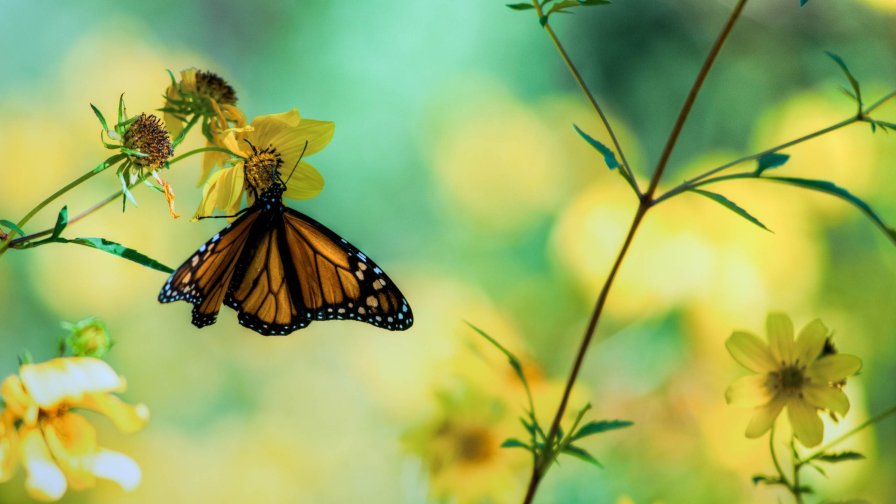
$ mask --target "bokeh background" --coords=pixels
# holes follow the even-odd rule
[[[209,68],[233,83],[247,117],[298,108],[305,117],[336,121],[336,134],[329,147],[311,159],[328,184],[318,199],[290,204],[322,221],[375,258],[409,297],[418,320],[410,332],[390,333],[352,322],[315,323],[292,336],[264,338],[238,325],[233,312],[225,307],[217,324],[199,331],[190,325],[189,304],[161,305],[155,300],[165,275],[90,249],[65,244],[9,253],[0,260],[0,373],[14,373],[17,353],[28,348],[39,361],[54,356],[63,322],[95,315],[106,321],[117,343],[108,359],[129,381],[127,400],[149,404],[153,419],[142,433],[125,436],[99,418],[100,443],[134,456],[144,471],[143,485],[128,495],[110,483],[64,497],[65,502],[487,502],[518,502],[527,477],[527,458],[496,446],[506,437],[517,436],[524,397],[501,357],[461,322],[472,321],[525,357],[535,385],[538,411],[549,418],[601,281],[635,209],[634,197],[572,130],[573,122],[606,142],[600,127],[531,12],[511,12],[502,1],[336,2],[62,2],[1,0],[0,46],[5,47],[0,85],[0,217],[16,221],[41,199],[104,159],[90,102],[111,115],[122,91],[132,114],[160,108],[169,69]],[[840,351],[862,356],[866,367],[846,388],[854,408],[827,435],[843,431],[893,403],[896,366],[896,248],[852,208],[827,197],[769,184],[733,183],[715,187],[751,211],[775,232],[763,232],[703,197],[683,195],[651,212],[626,261],[586,364],[573,406],[592,402],[594,417],[632,419],[637,426],[585,442],[604,470],[570,459],[551,472],[540,494],[540,503],[657,503],[775,502],[786,495],[750,484],[750,475],[773,472],[765,442],[743,438],[748,412],[726,407],[723,390],[743,372],[722,345],[734,328],[763,333],[768,310],[789,312],[798,327],[819,316],[834,330]],[[872,99],[896,87],[896,4],[891,0],[813,0],[801,9],[796,0],[753,0],[705,86],[665,178],[666,187],[690,174],[832,124],[852,114],[852,103],[837,90],[844,80],[823,49],[844,57]],[[704,55],[734,2],[730,0],[620,0],[613,5],[555,18],[556,29],[619,131],[629,159],[645,181]],[[793,158],[780,173],[830,179],[860,195],[896,222],[896,137],[858,125],[786,151]],[[103,236],[176,267],[221,226],[221,222],[171,220],[158,193],[137,188],[138,209],[111,206],[66,231],[70,236]],[[896,419],[890,419],[848,442],[869,459],[831,468],[828,479],[807,475],[824,497],[894,502]],[[77,212],[118,189],[111,172],[73,191],[34,220],[29,230],[51,225],[62,203]],[[181,213],[190,216],[199,202],[197,159],[176,165],[169,174]],[[21,475],[0,487],[1,502],[26,502]],[[894,121],[896,106],[880,111]]]

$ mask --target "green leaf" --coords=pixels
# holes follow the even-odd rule
[[[57,220],[51,235],[50,239],[54,239],[59,237],[67,225],[68,223],[68,215],[67,206],[64,206],[60,211],[57,216]]]
[[[800,0],[800,5],[801,7],[805,5],[808,1],[809,0]]]
[[[470,323],[465,321],[466,324],[488,341],[506,356],[511,366],[524,385],[528,390],[528,385],[519,360],[516,356],[497,341],[482,330]]]
[[[107,123],[103,115],[99,109],[91,103],[90,105],[93,111],[97,117],[102,126],[104,131],[108,131],[108,128]]]
[[[845,461],[864,460],[866,457],[860,453],[852,451],[843,451],[845,452],[831,453],[827,453],[814,458],[814,459],[831,463],[836,463]]]
[[[589,144],[603,155],[605,163],[610,170],[612,170],[620,166],[619,162],[616,158],[614,153],[611,149],[581,130],[578,126],[574,124],[574,128]]]
[[[896,230],[886,225],[873,209],[865,202],[844,189],[828,181],[790,177],[761,177],[761,179],[774,181],[825,193],[839,198],[855,206],[887,235],[890,240],[896,244]]]
[[[860,112],[862,108],[862,99],[860,86],[858,82],[852,74],[843,60],[837,55],[828,51],[824,51],[841,69],[849,81],[854,93],[854,97],[858,104]]]
[[[774,153],[769,153],[759,157],[757,160],[757,165],[756,174],[761,175],[765,170],[775,168],[783,165],[789,160],[790,156],[786,154]]]
[[[3,226],[13,231],[21,236],[25,236],[26,234],[21,228],[11,221],[4,219],[0,219],[0,226]]]
[[[608,5],[612,3],[608,0],[579,0],[579,3],[584,6],[591,6]]]
[[[781,478],[773,476],[758,475],[754,475],[751,479],[754,485],[763,484],[770,485],[785,484]]]
[[[576,433],[571,436],[571,440],[576,440],[604,432],[629,427],[635,424],[631,421],[617,420],[601,420],[599,421],[591,421],[580,428]]]
[[[514,10],[525,10],[534,9],[534,5],[527,3],[517,3],[515,4],[506,4],[507,6],[508,7]]]
[[[121,93],[118,108],[118,119],[117,123],[119,127],[124,124],[126,120],[126,112],[124,102],[124,93]],[[123,133],[122,131],[118,133]]]
[[[532,447],[529,445],[517,439],[513,438],[509,438],[503,442],[500,446],[503,448],[523,448],[527,450],[532,451]]]
[[[700,194],[713,200],[731,210],[742,217],[765,230],[771,232],[771,230],[741,207],[719,194],[694,188],[690,191]]]
[[[87,237],[89,238],[77,238],[66,241],[101,250],[159,271],[167,273],[174,273],[173,269],[133,249],[124,246],[118,243],[107,240],[103,238]]]
[[[579,447],[571,445],[568,445],[560,452],[565,454],[570,455],[584,461],[592,464],[598,467],[603,467],[601,463],[585,450]]]

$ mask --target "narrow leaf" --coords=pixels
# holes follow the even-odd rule
[[[562,453],[570,455],[579,459],[595,465],[602,468],[602,464],[589,453],[585,450],[579,447],[571,445],[567,445],[562,451]]]
[[[584,6],[591,6],[608,5],[612,3],[608,0],[579,0],[579,3]]]
[[[508,7],[514,10],[523,10],[534,9],[534,5],[527,3],[517,3],[515,4],[506,4],[507,6]]]
[[[752,223],[770,232],[772,231],[741,207],[719,194],[698,189],[690,189],[694,192],[707,197],[731,210]]]
[[[57,216],[57,220],[50,238],[52,239],[57,238],[61,235],[62,231],[64,230],[68,223],[68,215],[67,206],[64,206],[60,211]]]
[[[77,238],[70,240],[70,242],[104,251],[153,269],[167,273],[173,273],[173,269],[131,248],[126,247],[118,243],[107,240],[103,238],[88,237],[86,238]]]
[[[818,460],[832,463],[836,463],[844,461],[864,460],[865,456],[860,453],[852,451],[844,451],[844,452],[824,454],[815,458]]]
[[[532,447],[529,445],[517,439],[513,438],[509,438],[503,442],[500,446],[503,448],[523,448],[532,451]]]
[[[768,485],[784,484],[783,480],[778,477],[761,475],[755,475],[751,478],[754,485],[757,485],[761,483]]]
[[[848,68],[842,58],[831,52],[825,51],[828,56],[838,65],[848,79],[853,90],[860,109],[862,108],[862,101],[860,85]]]
[[[107,123],[103,115],[99,109],[91,103],[90,105],[93,111],[97,117],[102,126],[104,131],[108,131],[108,128]]]
[[[25,236],[26,233],[19,227],[14,223],[8,220],[4,219],[0,219],[0,226],[3,226],[15,232],[21,236]]]
[[[855,206],[887,235],[890,240],[896,244],[896,230],[886,225],[874,210],[864,201],[842,188],[828,181],[790,177],[773,177],[761,177],[761,179],[774,181],[821,192],[837,197]]]
[[[503,346],[496,340],[479,328],[468,322],[465,322],[467,325],[483,337],[488,341],[506,356],[511,366],[524,385],[528,388],[527,382],[522,369],[519,359],[511,352]]]
[[[608,431],[632,426],[634,423],[630,421],[618,420],[601,420],[599,421],[591,421],[580,428],[576,433],[571,436],[571,440],[577,440],[589,436]]]
[[[575,129],[589,144],[603,155],[604,161],[609,169],[612,170],[620,166],[620,165],[616,158],[614,153],[611,149],[581,130],[578,126],[574,124]]]
[[[805,5],[808,1],[809,0],[800,0],[800,5],[801,7]]]
[[[789,160],[790,156],[786,154],[774,153],[768,153],[758,158],[757,163],[758,163],[756,173],[757,175],[761,175],[765,170],[775,168],[783,165]]]

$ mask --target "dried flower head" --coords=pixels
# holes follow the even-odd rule
[[[171,139],[164,125],[159,118],[154,115],[143,113],[128,126],[123,136],[122,145],[134,153],[129,155],[130,161],[141,168],[158,169],[165,165],[173,153]]]

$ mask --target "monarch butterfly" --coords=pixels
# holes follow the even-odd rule
[[[406,330],[413,324],[412,311],[406,299],[381,268],[346,240],[313,219],[283,204],[282,199],[286,184],[276,175],[273,182],[238,218],[215,235],[169,277],[158,297],[161,304],[184,299],[193,304],[192,323],[199,328],[213,324],[223,303],[237,311],[239,323],[263,335],[285,335],[307,326],[314,320],[348,319],[362,321],[387,330]]]

